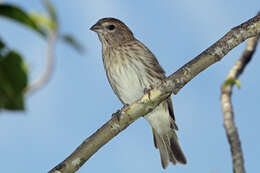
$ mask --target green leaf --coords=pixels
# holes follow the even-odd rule
[[[225,81],[224,86],[226,86],[231,84],[232,85],[236,84],[236,85],[238,88],[239,89],[241,88],[241,84],[240,81],[234,78],[230,78]]]
[[[18,7],[10,4],[0,4],[0,16],[8,18],[20,23],[30,28],[38,33],[43,36],[46,37],[46,33],[33,21],[25,11]]]
[[[24,110],[24,89],[27,87],[28,81],[27,69],[24,67],[26,67],[21,57],[17,52],[13,51],[9,51],[4,55],[0,58],[0,110],[2,109],[15,110]]]
[[[84,52],[84,48],[81,43],[80,43],[71,35],[62,35],[61,37],[65,43],[69,44],[73,48],[80,53],[83,53]]]
[[[29,15],[32,20],[34,20],[35,23],[37,23],[37,25],[47,32],[52,31],[50,32],[55,32],[55,25],[52,20],[48,15],[42,14],[35,12],[30,12]]]
[[[235,80],[235,83],[239,90],[241,88],[241,84],[239,80]]]
[[[33,12],[29,13],[30,18],[36,23],[39,27],[48,32],[54,32],[54,34],[57,30],[58,22],[57,16],[55,10],[53,6],[49,0],[42,0],[43,4],[46,9],[48,13],[46,14],[42,14],[37,12]]]
[[[54,7],[51,2],[52,1],[46,0],[42,0],[43,4],[45,7],[50,17],[53,22],[54,26],[54,30],[56,31],[58,23],[58,20],[56,12]]]

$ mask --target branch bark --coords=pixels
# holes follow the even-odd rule
[[[226,81],[222,84],[221,95],[221,102],[224,122],[224,126],[226,133],[230,146],[232,156],[233,168],[233,172],[236,173],[245,173],[244,162],[240,139],[239,138],[238,130],[237,130],[234,119],[234,114],[231,99],[232,93],[232,89],[235,83],[234,83],[243,72],[245,68],[250,61],[256,49],[258,42],[259,38],[259,34],[255,37],[253,37],[248,40],[246,47],[242,55],[231,69],[228,74],[226,78]]]
[[[161,102],[171,95],[171,93],[177,94],[181,88],[203,70],[220,60],[232,49],[248,38],[255,36],[260,33],[260,15],[257,16],[234,28],[218,41],[185,65],[153,89],[148,92],[141,98],[132,104],[124,107],[117,113],[118,115],[113,117],[92,135],[88,138],[67,158],[50,171],[48,173],[71,173],[76,171],[96,152],[106,143],[140,117],[143,116],[151,111]],[[120,120],[117,119],[117,116],[120,116]]]
[[[56,40],[57,40],[57,33],[55,32],[50,32],[48,37],[46,59],[46,67],[44,73],[37,79],[25,89],[25,94],[31,94],[37,90],[38,89],[44,86],[49,80],[53,71],[54,65],[54,60],[55,56],[54,56]]]

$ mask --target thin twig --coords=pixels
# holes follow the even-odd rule
[[[54,63],[55,57],[54,52],[55,54],[55,48],[57,37],[57,33],[51,31],[48,37],[46,59],[46,67],[44,73],[35,81],[26,88],[25,92],[28,96],[28,94],[32,94],[34,92],[38,89],[42,88],[43,86],[47,84],[50,78],[54,68]]]
[[[222,109],[224,121],[224,126],[226,133],[230,146],[232,156],[233,166],[233,172],[236,173],[245,173],[244,162],[240,139],[239,138],[238,130],[237,130],[234,119],[234,114],[231,101],[232,91],[233,85],[234,87],[234,81],[237,80],[244,70],[246,66],[250,61],[256,49],[259,38],[259,34],[258,36],[250,38],[247,43],[246,47],[242,55],[229,72],[226,78],[226,83],[225,81],[222,85],[221,94],[221,99]],[[227,82],[228,80],[232,80],[233,82]]]
[[[161,102],[170,96],[171,93],[177,94],[181,88],[198,74],[206,68],[220,60],[232,49],[248,38],[255,36],[260,33],[260,14],[246,22],[234,28],[218,41],[198,56],[192,60],[182,67],[177,71],[156,87],[148,92],[140,99],[128,106],[123,107],[116,117],[114,116],[106,123],[92,135],[88,138],[68,157],[54,168],[48,172],[51,173],[71,173],[76,171],[95,153],[105,144],[109,141],[115,136],[126,128],[138,118],[148,113],[154,109]],[[118,115],[121,119],[118,121]]]

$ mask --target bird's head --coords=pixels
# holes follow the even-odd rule
[[[100,40],[104,46],[116,46],[128,41],[134,39],[133,33],[131,31],[124,23],[117,19],[113,18],[101,18],[97,23],[93,25],[90,29],[98,34]]]

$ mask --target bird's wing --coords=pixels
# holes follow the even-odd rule
[[[143,56],[147,58],[148,61],[143,61],[143,62],[147,68],[148,73],[149,73],[160,80],[164,80],[166,77],[165,72],[152,52],[143,44],[140,41],[136,40],[135,39],[135,43],[144,50],[143,52]],[[175,121],[175,119],[174,114],[172,101],[170,97],[167,100],[167,104],[169,112],[170,115],[173,120],[173,122],[175,129],[178,129],[177,126],[174,121]]]

